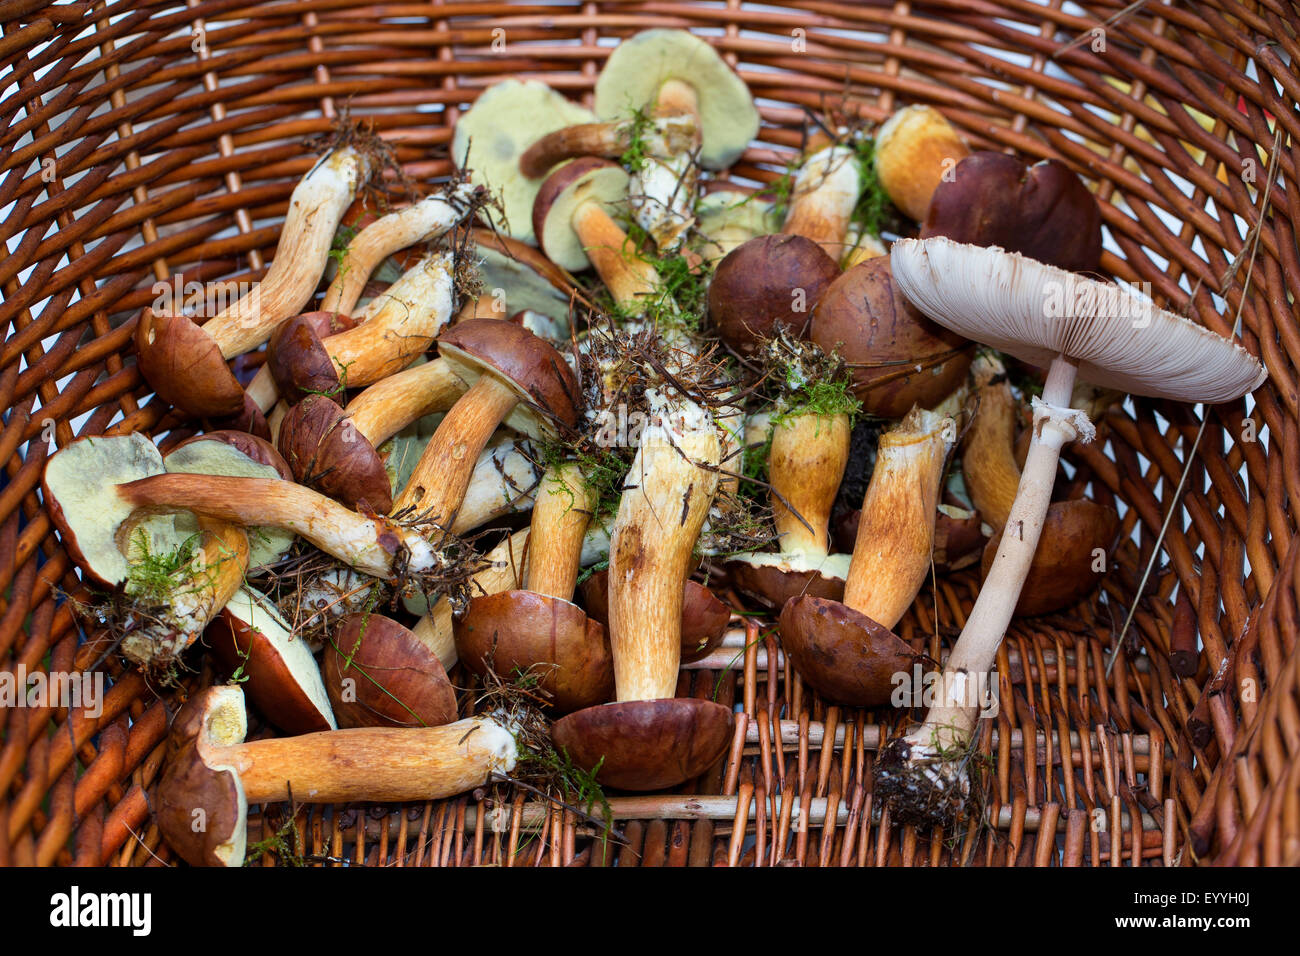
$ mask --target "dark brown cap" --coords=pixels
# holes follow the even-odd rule
[[[702,774],[723,757],[732,737],[733,713],[726,707],[715,702],[696,699],[660,699],[605,704],[580,710],[556,721],[552,727],[553,742],[579,767],[596,770],[597,780],[604,785],[623,790],[644,791],[660,790],[676,786]]]
[[[482,677],[490,668],[503,677],[530,670],[540,678],[539,687],[550,695],[551,707],[560,714],[606,702],[615,694],[612,656],[604,628],[571,602],[529,591],[512,590],[471,599],[465,614],[454,622],[454,636],[460,661],[474,673]]]
[[[506,423],[516,430],[535,438],[555,432],[554,422],[571,429],[576,426],[580,412],[580,393],[577,379],[562,355],[551,345],[522,326],[494,319],[476,318],[457,323],[438,339],[439,355],[450,363],[457,375],[471,384],[485,371],[512,386],[523,400],[507,418]]]
[[[383,460],[368,438],[358,432],[345,412],[333,400],[322,395],[308,395],[286,413],[279,430],[278,443],[298,482],[313,488],[355,510],[364,502],[369,510],[379,514],[387,514],[392,508],[392,487]]]
[[[731,618],[731,610],[711,590],[695,581],[688,579],[684,585],[681,630],[681,663],[689,663],[704,657],[721,644]],[[608,604],[608,570],[592,573],[581,586],[582,601],[589,615],[608,628],[609,615]]]
[[[310,394],[334,394],[340,390],[340,370],[323,344],[323,339],[354,327],[356,323],[351,317],[332,312],[317,311],[295,316],[276,329],[268,342],[267,363],[282,398],[292,406]]]
[[[413,632],[389,618],[374,613],[348,615],[325,649],[321,668],[329,698],[340,727],[414,727],[439,726],[457,720],[456,696],[441,661]]]
[[[244,408],[244,390],[227,364],[216,341],[199,326],[183,315],[157,313],[146,307],[138,322],[134,338],[137,350],[137,363],[141,374],[161,399],[189,415],[205,418],[219,418],[241,414]]]

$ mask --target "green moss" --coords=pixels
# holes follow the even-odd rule
[[[646,135],[653,125],[653,120],[645,108],[634,108],[631,112],[631,118],[625,129],[625,134],[628,139],[628,146],[620,157],[620,164],[632,174],[644,170],[648,160],[648,153]]]
[[[176,595],[189,590],[200,534],[193,534],[170,552],[156,553],[151,550],[152,543],[145,527],[136,527],[131,535],[127,554],[129,563],[125,590],[128,594],[144,602],[157,605],[169,605]]]

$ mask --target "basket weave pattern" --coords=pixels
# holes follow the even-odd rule
[[[776,865],[1088,865],[1300,862],[1300,551],[1292,509],[1300,497],[1300,330],[1287,289],[1300,287],[1298,177],[1300,10],[1282,0],[1152,3],[1091,35],[1126,4],[1085,3],[1086,17],[1028,0],[902,0],[896,3],[501,3],[199,0],[58,5],[3,0],[0,13],[0,208],[6,207],[0,298],[0,669],[66,672],[88,664],[77,622],[60,593],[80,586],[38,497],[44,459],[75,436],[136,430],[177,442],[195,429],[152,396],[133,365],[131,333],[156,281],[257,280],[273,254],[292,186],[315,160],[303,140],[329,130],[343,112],[372,121],[411,177],[423,181],[452,172],[447,150],[456,116],[488,85],[507,76],[538,78],[584,102],[613,40],[654,25],[692,28],[716,44],[754,90],[764,121],[761,138],[731,173],[741,185],[774,181],[798,149],[807,114],[845,99],[872,125],[908,102],[937,105],[977,147],[1062,159],[1094,186],[1112,242],[1102,267],[1225,336],[1235,327],[1272,376],[1252,399],[1206,410],[1140,399],[1107,413],[1094,445],[1069,449],[1067,491],[1120,506],[1126,534],[1098,597],[1069,614],[1014,622],[998,658],[1001,710],[981,735],[989,786],[984,818],[959,835],[892,827],[872,803],[871,767],[877,743],[895,732],[898,716],[825,706],[792,673],[770,628],[741,622],[728,647],[682,672],[678,693],[744,704],[730,756],[677,794],[614,797],[616,824],[627,840],[602,847],[577,813],[488,792],[417,806],[314,808],[298,817],[308,855],[380,865]],[[0,864],[170,864],[175,860],[149,819],[148,792],[158,775],[175,691],[158,696],[139,675],[114,669],[101,714],[42,707],[0,707]],[[979,583],[969,571],[925,587],[898,633],[936,658],[959,634]],[[1168,666],[1175,590],[1190,595],[1203,647],[1197,676],[1179,679]],[[1121,656],[1108,675],[1106,658],[1136,595],[1140,596]],[[284,814],[279,806],[253,822],[250,841],[270,834]],[[1275,134],[1282,146],[1261,214]]]

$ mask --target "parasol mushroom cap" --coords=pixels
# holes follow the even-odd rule
[[[219,430],[192,437],[173,447],[162,459],[167,472],[250,478],[293,480],[293,471],[269,442],[252,434],[231,430]],[[286,554],[297,536],[293,532],[275,528],[250,528],[249,543],[250,547],[249,570],[275,563]],[[177,514],[178,527],[187,527],[186,516]]]
[[[248,731],[243,692],[237,684],[207,687],[188,700],[171,723],[168,746],[169,756],[153,801],[156,822],[166,842],[186,862],[195,866],[242,866],[246,853],[247,831],[247,803],[238,768],[214,758],[213,750],[242,743]]]
[[[560,167],[541,184],[532,211],[534,230],[541,248],[554,264],[574,272],[585,270],[591,265],[586,249],[573,224],[575,212],[585,204],[593,201],[614,218],[625,208],[631,180],[629,175],[621,166],[597,157],[583,157]]]
[[[320,672],[307,642],[293,631],[268,597],[246,586],[237,592],[208,627],[206,635],[215,657],[229,673],[239,670],[246,678],[244,685],[253,704],[276,727],[291,735],[338,729]]]
[[[176,514],[143,515],[128,523],[135,509],[107,490],[115,485],[166,473],[163,459],[155,444],[139,432],[120,436],[96,436],[77,439],[55,453],[47,462],[42,479],[43,496],[47,511],[59,533],[68,554],[94,582],[111,588],[128,580],[129,548],[120,529],[128,525],[133,535],[146,534],[150,553],[170,553],[181,547],[197,528],[192,519],[180,523]]]
[[[1048,366],[1060,354],[1078,362],[1078,376],[1085,381],[1137,395],[1207,403],[1229,402],[1261,386],[1268,372],[1245,348],[1155,304],[1120,285],[1089,279],[997,247],[973,246],[937,236],[925,240],[905,239],[893,244],[890,258],[894,279],[908,299],[921,311],[947,329],[1035,365]]]
[[[580,393],[576,377],[560,353],[551,345],[520,325],[493,319],[478,318],[459,322],[438,339],[439,354],[451,367],[455,374],[471,386],[484,374],[492,375],[515,391],[521,399],[505,420],[508,426],[533,438],[555,437],[557,423],[570,429],[577,425]]]
[[[528,147],[547,134],[568,126],[595,121],[592,113],[539,81],[507,79],[486,89],[455,124],[452,143],[452,159],[463,169],[468,167],[470,182],[483,186],[500,202],[502,220],[497,226],[513,238],[532,245],[537,241],[533,231],[531,213],[541,181],[525,177],[519,169],[519,159]]]
[[[697,96],[701,142],[699,162],[706,169],[723,169],[734,164],[758,133],[760,118],[747,85],[708,42],[687,31],[675,29],[649,29],[630,37],[612,51],[595,84],[595,111],[601,120],[629,119],[633,110],[652,107],[664,82],[677,80],[692,86]]]

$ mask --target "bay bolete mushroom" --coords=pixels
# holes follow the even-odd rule
[[[910,301],[944,327],[1049,370],[1041,398],[1034,400],[1033,434],[1020,484],[995,558],[940,680],[942,699],[929,709],[924,725],[884,747],[877,768],[876,786],[899,822],[947,822],[963,810],[970,788],[959,757],[968,748],[978,709],[969,692],[992,667],[1040,539],[1063,443],[1092,438],[1093,429],[1085,414],[1069,406],[1075,378],[1137,394],[1211,403],[1231,401],[1262,385],[1268,373],[1244,348],[1115,285],[1091,280],[1002,249],[973,246],[942,238],[896,241],[891,251],[896,280]]]
[[[502,422],[533,438],[554,436],[559,428],[573,428],[577,423],[581,398],[576,378],[562,356],[551,345],[520,326],[492,319],[472,319],[459,323],[439,339],[439,354],[469,388],[448,412],[426,447],[407,484],[394,502],[394,514],[413,514],[421,524],[451,526],[463,500],[479,454]]]
[[[864,261],[841,274],[822,294],[813,313],[809,338],[825,352],[837,351],[853,373],[853,393],[862,401],[864,412],[885,418],[899,418],[914,406],[933,407],[956,389],[965,379],[974,353],[973,345],[956,333],[929,320],[905,298],[894,279],[889,256]]]
[[[872,707],[888,703],[896,685],[895,674],[907,674],[925,659],[891,631],[911,604],[930,571],[936,510],[947,451],[956,435],[952,420],[935,412],[914,408],[899,425],[881,435],[874,469],[862,505],[862,514],[841,602],[813,595],[795,596],[785,604],[780,616],[782,644],[799,674],[823,696],[838,703]]]
[[[245,407],[244,390],[225,362],[264,343],[281,323],[302,311],[315,289],[326,265],[337,226],[356,193],[372,171],[370,161],[355,147],[344,145],[323,156],[294,188],[273,261],[260,284],[199,326],[179,312],[144,310],[134,334],[140,372],[163,400],[189,414],[210,419],[242,414]]]
[[[882,187],[896,206],[914,221],[923,222],[935,191],[946,176],[951,178],[958,163],[970,154],[970,149],[949,121],[936,109],[927,105],[910,105],[894,112],[876,133],[873,161]]]
[[[166,764],[152,800],[156,824],[172,849],[189,864],[200,866],[242,866],[247,848],[247,805],[292,800],[302,803],[389,802],[433,800],[462,793],[489,782],[497,774],[513,771],[520,750],[511,727],[492,716],[479,716],[428,728],[356,728],[245,742],[247,723],[243,693],[237,685],[211,686],[192,696],[173,720],[168,740]]]
[[[575,462],[552,465],[542,480],[533,510],[527,555],[526,587],[474,597],[453,629],[459,658],[471,671],[481,676],[491,667],[498,675],[533,672],[556,713],[564,713],[605,702],[615,690],[612,660],[604,628],[572,602],[584,535],[597,503],[597,495]]]
[[[552,725],[552,738],[579,766],[596,771],[598,781],[621,789],[654,790],[675,786],[700,774],[721,757],[731,737],[732,712],[720,704],[696,699],[674,699],[680,656],[683,589],[694,548],[716,489],[721,443],[711,417],[692,401],[651,390],[646,394],[655,417],[642,433],[615,520],[610,552],[609,636],[614,658],[616,701],[570,713]]]
[[[1101,212],[1096,199],[1076,174],[1058,160],[1045,160],[1029,166],[1015,156],[989,151],[977,151],[959,161],[950,178],[941,181],[933,193],[920,234],[922,238],[945,236],[959,243],[999,247],[1066,270],[1094,273],[1099,267],[1102,249]]]

